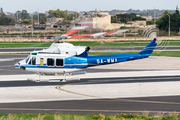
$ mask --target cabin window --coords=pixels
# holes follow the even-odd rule
[[[63,59],[56,59],[56,66],[63,66],[64,62],[63,63]]]
[[[47,66],[54,66],[54,59],[50,58],[48,58],[47,61]]]
[[[32,57],[29,62],[29,64],[34,65],[36,65],[36,57]]]
[[[44,59],[42,58],[40,58],[40,65],[43,66],[44,64]]]

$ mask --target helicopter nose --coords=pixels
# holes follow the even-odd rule
[[[14,65],[14,66],[16,69],[20,69],[20,63],[19,62]]]
[[[16,69],[26,70],[26,67],[20,64],[21,63],[16,63],[15,66]]]
[[[25,68],[26,65],[25,60],[22,60],[20,61],[13,66],[17,69],[26,70],[26,66]]]

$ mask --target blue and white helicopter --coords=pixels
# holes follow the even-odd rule
[[[37,82],[52,82],[50,79],[46,80],[42,80],[40,77],[42,75],[64,75],[64,79],[54,80],[57,82],[64,82],[72,80],[81,80],[78,78],[66,79],[66,76],[69,75],[85,74],[87,72],[81,70],[85,68],[100,65],[112,64],[122,62],[140,59],[149,57],[153,51],[157,44],[156,42],[156,38],[153,39],[147,46],[138,53],[126,54],[101,55],[97,55],[89,56],[88,53],[89,49],[90,51],[90,47],[82,46],[74,46],[73,44],[67,43],[52,43],[52,45],[47,49],[36,51],[31,52],[29,56],[26,59],[22,60],[15,64],[15,68],[38,73],[40,78],[34,79],[27,79],[29,80]],[[68,36],[75,33],[90,26],[90,24],[81,24],[81,26],[79,26],[75,27],[65,34],[55,39],[56,40],[60,41],[59,40],[63,38],[76,38],[80,37],[97,36],[115,34],[121,33],[126,31],[128,30],[120,30],[116,31],[106,32],[91,34],[76,36]]]

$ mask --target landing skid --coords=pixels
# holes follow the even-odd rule
[[[75,75],[82,74],[86,74],[86,72],[85,71],[81,71],[69,73],[65,73],[65,70],[63,73],[64,78],[62,79],[41,79],[41,77],[42,73],[38,72],[39,78],[38,79],[36,78],[27,78],[28,81],[39,82],[60,82],[75,81],[80,81],[80,78],[79,77],[73,78],[68,78],[67,80],[66,76],[69,75]]]
[[[78,77],[74,78],[64,79],[41,79],[31,78],[27,78],[28,81],[39,82],[63,82],[76,81],[80,81],[80,78]]]

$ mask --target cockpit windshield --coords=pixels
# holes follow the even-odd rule
[[[27,64],[29,60],[29,59],[31,55],[29,55],[25,60]]]

